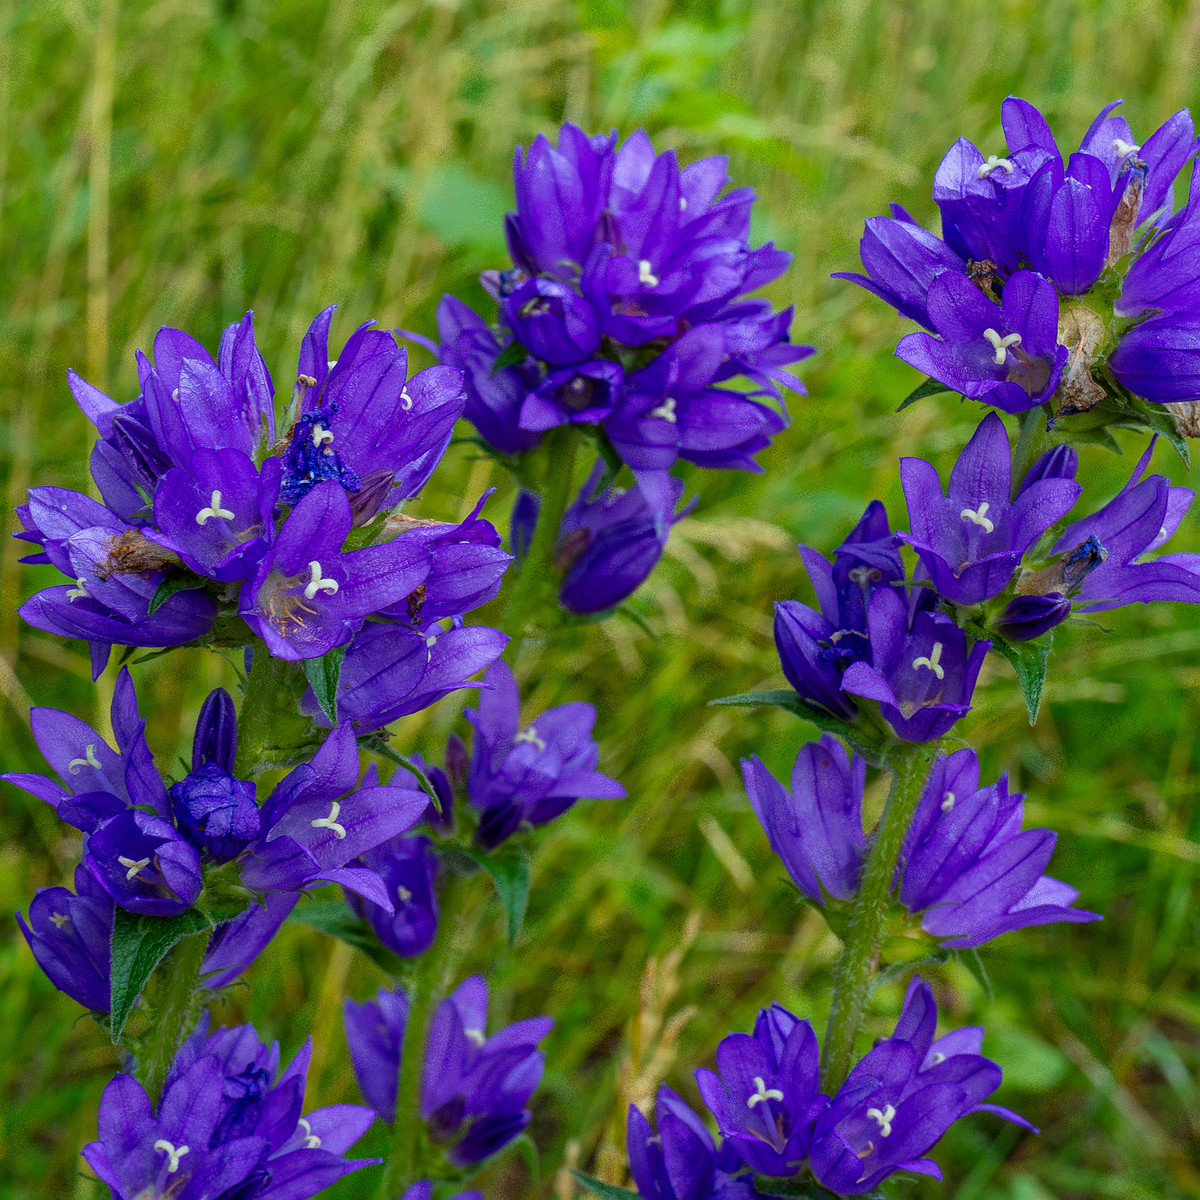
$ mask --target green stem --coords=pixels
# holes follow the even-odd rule
[[[1045,429],[1048,416],[1048,405],[1029,410],[1020,417],[1020,433],[1017,445],[1013,453],[1012,484],[1014,493],[1030,469],[1041,455],[1050,448],[1051,438]]]
[[[199,978],[211,931],[205,930],[180,940],[154,974],[155,988],[148,1002],[152,1024],[138,1048],[136,1074],[153,1103],[157,1103],[165,1078],[181,1044],[192,1031],[200,1005]]]
[[[298,752],[313,748],[320,740],[313,737],[312,723],[299,713],[297,705],[306,685],[300,664],[271,656],[263,640],[259,639],[254,643],[253,662],[238,715],[238,744],[233,774],[238,778],[251,779],[269,769],[294,764]]]
[[[514,659],[530,623],[535,622],[554,585],[553,559],[560,527],[574,490],[574,473],[580,432],[570,424],[550,430],[539,452],[544,464],[540,493],[541,505],[535,532],[528,553],[521,566],[504,612],[502,627],[513,638],[510,657]]]
[[[822,1089],[831,1095],[846,1080],[854,1055],[855,1039],[862,1022],[882,941],[893,878],[903,844],[927,779],[931,764],[940,747],[938,742],[916,745],[894,759],[892,789],[874,837],[850,916],[843,948],[834,971],[834,994],[822,1052]]]

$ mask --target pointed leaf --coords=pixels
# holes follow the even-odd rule
[[[342,665],[347,649],[343,646],[334,648],[318,658],[302,660],[303,671],[322,711],[335,727],[338,723],[336,698]]]
[[[111,1003],[110,1032],[113,1043],[118,1043],[127,1018],[153,972],[165,955],[183,938],[212,928],[209,919],[194,907],[172,918],[133,913],[117,906],[114,916],[111,950]]]
[[[400,754],[391,747],[379,735],[361,739],[360,744],[363,748],[384,758],[412,774],[421,788],[429,797],[434,808],[439,814],[443,813],[441,800],[432,783],[424,772],[406,756]]]
[[[626,1200],[631,1197],[635,1200],[639,1200],[639,1193],[616,1185],[607,1183],[573,1168],[570,1174],[590,1192],[604,1200]]]
[[[464,853],[486,871],[491,878],[506,916],[509,946],[514,944],[524,919],[530,888],[530,863],[528,855],[523,848],[509,845],[489,853],[470,847],[462,847]]]
[[[742,706],[746,707],[771,706],[782,708],[847,742],[852,748],[873,765],[879,765],[884,747],[883,735],[866,722],[851,723],[835,716],[816,706],[809,704],[790,688],[769,691],[743,694],[708,701],[710,706]]]
[[[183,591],[198,590],[202,587],[204,581],[191,573],[180,571],[170,571],[165,576],[154,592],[149,602],[148,609],[148,615],[154,615],[161,606],[175,594]]]
[[[286,918],[289,923],[304,924],[343,941],[357,949],[373,961],[394,979],[404,978],[410,973],[405,961],[381,944],[370,924],[355,913],[345,901],[339,899],[304,901]]]
[[[1047,674],[1047,662],[1054,635],[1050,632],[1033,641],[1018,643],[1011,642],[992,630],[984,630],[975,623],[970,622],[970,632],[977,637],[990,639],[993,644],[993,649],[1002,655],[1014,669],[1024,698],[1031,726],[1036,724]]]
[[[955,952],[958,960],[972,975],[979,984],[990,1002],[994,1004],[995,994],[981,956],[976,948],[959,949]]]
[[[952,389],[932,378],[927,378],[908,395],[895,411],[900,412],[920,400],[928,396],[952,391]]]
[[[492,369],[493,375],[506,367],[523,363],[528,356],[527,350],[519,342],[513,341],[500,352],[496,359]]]

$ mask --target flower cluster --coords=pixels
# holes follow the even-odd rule
[[[178,1197],[183,1200],[211,1197],[282,1200],[307,1200],[345,1175],[380,1160],[347,1160],[344,1155],[375,1121],[371,1109],[343,1103],[302,1114],[311,1040],[281,1073],[279,1045],[263,1046],[251,1025],[224,1029],[209,1035],[207,1014],[176,1055],[157,1106],[133,1076],[118,1073],[105,1089],[100,1106],[99,1139],[85,1147],[82,1155],[117,1200],[143,1200],[147,1197]]]
[[[1057,921],[1083,922],[1099,919],[1097,914],[1070,908],[1079,893],[1067,885],[1042,873],[1053,851],[1057,836],[1047,829],[1020,831],[1023,796],[1008,793],[1006,776],[986,787],[979,787],[979,763],[973,750],[965,747],[936,761],[924,788],[902,850],[895,888],[897,902],[920,921],[921,928],[948,947],[977,946],[1009,930]],[[801,749],[793,766],[790,791],[782,786],[756,756],[742,763],[747,793],[773,848],[799,890],[817,905],[853,898],[868,850],[861,817],[866,764],[829,734]]]
[[[487,1036],[488,988],[481,975],[467,978],[437,1006],[425,1048],[419,1109],[430,1141],[444,1148],[447,1160],[457,1168],[475,1164],[498,1152],[525,1129],[532,1115],[526,1106],[541,1079],[545,1056],[536,1046],[554,1026],[550,1018],[528,1018]],[[345,1032],[360,1090],[376,1113],[389,1125],[397,1120],[397,1090],[409,1004],[403,990],[381,990],[374,1001],[344,1003]]]
[[[1183,109],[1140,143],[1112,102],[1100,112],[1066,162],[1043,115],[1026,101],[1010,96],[1000,110],[1007,153],[987,155],[962,138],[947,153],[934,177],[933,196],[942,216],[942,238],[925,231],[903,208],[867,221],[860,249],[866,275],[844,274],[929,331],[910,334],[899,344],[898,356],[948,387],[1013,414],[1053,401],[1057,416],[1085,412],[1107,399],[1131,395],[1171,406],[1178,430],[1197,437],[1195,403],[1200,397],[1200,190],[1194,183],[1187,206],[1172,215],[1172,183],[1198,146],[1191,115]]]
[[[90,641],[95,670],[103,669],[111,644],[167,647],[209,638],[231,646],[261,638],[273,656],[291,660],[314,659],[339,646],[383,669],[420,645],[420,659],[435,676],[445,655],[469,653],[477,670],[499,654],[493,631],[458,632],[453,649],[424,627],[460,616],[495,595],[509,560],[494,529],[475,514],[459,525],[410,519],[398,507],[419,492],[442,457],[464,404],[461,375],[451,367],[433,367],[408,378],[406,353],[389,333],[361,326],[332,364],[327,355],[331,307],[320,314],[304,337],[292,399],[277,437],[273,383],[255,343],[251,315],[225,331],[215,360],[201,344],[179,330],[163,328],[155,338],[153,364],[138,352],[140,395],[120,405],[71,372],[71,393],[99,432],[90,466],[104,503],[62,488],[34,488],[20,509],[25,538],[40,548],[24,561],[51,563],[75,582],[45,589],[22,606],[21,616],[38,628]],[[367,616],[403,633],[397,643],[362,650]]]
[[[643,1115],[631,1105],[626,1133],[630,1166],[639,1194],[647,1200],[747,1200],[755,1194],[753,1175],[790,1179],[803,1172],[839,1195],[862,1195],[899,1170],[941,1176],[936,1163],[924,1157],[953,1123],[972,1112],[987,1111],[1032,1130],[1019,1115],[985,1101],[1001,1083],[1001,1068],[980,1054],[983,1029],[968,1027],[935,1039],[937,1012],[930,986],[914,977],[893,1035],[876,1043],[831,1098],[820,1092],[818,1073],[819,1046],[811,1025],[777,1004],[759,1013],[753,1035],[732,1033],[719,1044],[716,1057],[718,1071],[696,1070],[701,1097],[717,1122],[722,1140],[719,1150],[701,1120],[667,1087],[659,1092],[656,1135]]]

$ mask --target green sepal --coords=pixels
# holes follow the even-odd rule
[[[192,590],[199,590],[203,585],[204,581],[190,572],[176,571],[168,571],[149,600],[148,615],[152,615],[176,593]]]
[[[527,1133],[522,1133],[508,1145],[508,1149],[516,1151],[524,1162],[532,1180],[536,1184],[540,1179],[541,1173],[540,1156],[536,1145]]]
[[[753,1182],[755,1192],[766,1197],[778,1197],[782,1200],[842,1200],[838,1195],[826,1189],[814,1181],[791,1178],[778,1178],[755,1174]],[[863,1195],[863,1200],[884,1200],[884,1192],[877,1189]]]
[[[635,1200],[640,1200],[639,1193],[619,1186],[607,1183],[576,1169],[571,1169],[571,1175],[586,1189],[603,1200],[627,1200],[631,1198]]]
[[[1047,660],[1052,647],[1053,635],[1051,631],[1032,641],[1017,643],[1010,641],[994,631],[985,629],[974,622],[968,622],[968,630],[972,635],[992,642],[992,648],[1006,659],[1014,669],[1023,695],[1031,726],[1036,724],[1044,689],[1047,672]]]
[[[463,854],[487,872],[492,881],[506,917],[508,942],[510,946],[514,945],[522,925],[527,907],[530,889],[530,862],[528,854],[523,848],[510,844],[489,853],[471,846],[457,847]]]
[[[211,921],[199,909],[192,907],[173,917],[163,917],[133,913],[119,906],[115,908],[111,948],[110,1035],[114,1044],[118,1043],[129,1015],[155,969],[169,951],[184,937],[200,933],[211,928]]]
[[[491,374],[494,375],[504,368],[523,363],[529,355],[525,347],[517,341],[513,341],[500,352],[493,365]]]
[[[953,389],[931,378],[927,378],[911,392],[898,407],[896,411],[900,412],[920,400],[928,396],[952,391]]]
[[[865,721],[853,723],[846,721],[804,701],[796,692],[790,689],[780,689],[765,692],[749,693],[715,699],[708,702],[709,706],[738,706],[747,707],[768,706],[779,707],[842,739],[872,765],[880,765],[885,755],[885,742],[881,733]]]
[[[346,942],[377,964],[386,974],[395,979],[405,979],[411,973],[405,960],[382,945],[370,924],[355,913],[343,899],[302,901],[287,918],[288,923],[303,924]]]
[[[337,726],[337,690],[346,648],[343,646],[334,648],[318,658],[302,660],[301,664],[306,678],[323,713],[333,725]]]
[[[993,988],[982,959],[977,948],[973,947],[955,949],[954,953],[957,959],[971,974],[979,984],[988,999],[989,1003],[994,1003],[995,997]]]

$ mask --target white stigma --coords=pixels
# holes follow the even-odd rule
[[[651,288],[657,287],[660,279],[652,273],[651,264],[649,260],[639,260],[638,265],[638,282]]]
[[[60,930],[66,925],[70,924],[70,918],[68,914],[58,913],[50,915],[51,922]]]
[[[680,195],[679,202],[679,208],[681,212],[686,210],[688,206],[687,203],[686,197]]]
[[[306,599],[311,600],[315,598],[318,591],[325,591],[332,595],[336,594],[339,590],[339,585],[335,580],[322,577],[320,563],[314,560],[309,563],[310,573],[310,582],[304,587],[304,595]]]
[[[930,1059],[931,1066],[935,1066],[939,1065],[946,1060],[946,1055],[940,1052],[933,1052]]]
[[[95,755],[96,743],[86,745],[85,757],[71,760],[68,764],[68,770],[71,775],[76,775],[84,767],[90,767],[100,770],[102,765]]]
[[[983,331],[983,336],[992,346],[995,352],[994,361],[996,365],[1003,365],[1006,360],[1008,346],[1020,345],[1022,338],[1020,334],[1012,334],[1002,337],[994,329],[988,328]]]
[[[84,585],[84,578],[80,577],[76,579],[76,586],[68,590],[67,595],[68,600],[72,602],[80,597],[89,595]]]
[[[400,398],[401,408],[406,411],[411,410],[413,403],[412,399],[405,387],[402,387],[401,396]]]
[[[1140,149],[1140,145],[1128,143],[1119,138],[1112,141],[1112,148],[1117,154],[1119,158],[1124,158]]]
[[[991,534],[994,530],[994,524],[986,515],[990,507],[990,503],[985,501],[975,511],[965,507],[960,513],[960,519],[974,523],[982,528],[985,533]]]
[[[940,806],[942,813],[949,813],[953,809],[956,802],[956,795],[952,792],[947,792]]]
[[[312,430],[311,434],[313,445],[318,449],[325,443],[331,443],[334,439],[334,434],[330,431],[325,429],[319,424],[315,424]]]
[[[940,660],[943,644],[939,642],[934,644],[931,654],[927,657],[923,656],[915,658],[912,663],[913,668],[925,667],[931,670],[939,680],[944,679],[945,673],[944,669],[940,664]]]
[[[303,1130],[305,1136],[304,1147],[308,1149],[313,1149],[320,1148],[321,1144],[320,1137],[312,1133],[310,1124],[304,1117],[298,1118],[298,1124]]]
[[[528,743],[534,745],[539,752],[543,752],[546,748],[546,744],[537,733],[536,729],[531,726],[515,735],[514,740],[515,743]]]
[[[662,404],[651,410],[647,413],[648,417],[663,419],[673,424],[677,423],[676,408],[676,400],[672,397],[667,397]]]
[[[981,179],[988,177],[994,170],[1001,169],[1007,174],[1011,175],[1015,168],[1010,160],[993,154],[988,156],[987,160],[977,170],[977,177]]]
[[[757,1090],[747,1099],[747,1107],[753,1109],[757,1103],[765,1103],[770,1100],[783,1101],[785,1095],[777,1088],[766,1088],[764,1080],[760,1077],[754,1077],[754,1082]]]
[[[892,1105],[886,1104],[882,1110],[875,1108],[868,1109],[866,1115],[868,1119],[874,1120],[878,1124],[881,1137],[889,1137],[891,1132],[891,1123],[897,1113]]]
[[[341,807],[339,801],[332,801],[329,815],[326,817],[313,819],[310,823],[313,828],[318,829],[329,828],[338,840],[343,840],[347,835],[345,828],[337,820]]]
[[[190,1152],[190,1148],[186,1145],[176,1147],[170,1142],[164,1139],[159,1139],[154,1143],[153,1150],[165,1152],[168,1156],[167,1171],[171,1175],[178,1171],[182,1157]]]
[[[150,865],[151,860],[149,857],[137,860],[132,859],[124,856],[118,856],[117,862],[126,869],[126,878],[127,882],[132,881],[142,870]]]
[[[218,490],[212,490],[210,501],[210,506],[197,511],[195,519],[197,524],[203,526],[210,518],[220,518],[228,520],[232,520],[235,516],[234,512],[222,507],[222,493]]]
[[[464,1028],[464,1034],[471,1043],[477,1047],[481,1047],[485,1044],[486,1036],[482,1030],[471,1028]]]
[[[413,893],[408,889],[402,885],[399,885],[397,891],[398,897],[402,903],[408,903],[412,898]]]

